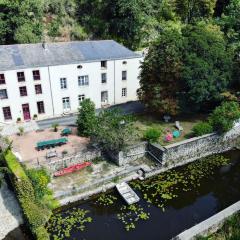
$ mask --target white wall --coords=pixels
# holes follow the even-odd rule
[[[78,108],[79,104],[78,99],[78,95],[85,94],[85,98],[90,98],[95,104],[96,108],[101,108],[102,105],[101,100],[101,91],[108,91],[108,104],[112,105],[137,100],[137,96],[136,92],[139,87],[139,81],[138,77],[139,73],[139,67],[141,58],[134,59],[126,59],[111,61],[107,61],[107,68],[102,70],[101,65],[101,61],[97,62],[76,64],[60,66],[53,66],[49,67],[50,76],[52,88],[54,107],[54,115],[60,115],[63,113],[63,109],[62,98],[66,97],[70,97],[71,111],[76,112]],[[78,86],[78,76],[83,76],[88,74],[89,78],[89,86]],[[61,89],[60,84],[60,78],[67,78],[67,89]],[[101,73],[107,73],[107,83],[101,83]],[[127,70],[127,80],[122,82],[122,71]],[[127,97],[122,97],[122,88],[127,87]],[[79,69],[76,67],[80,64],[83,68]],[[126,61],[127,63],[125,66],[122,61]]]
[[[36,113],[40,119],[41,118],[52,115],[52,111],[51,96],[49,84],[48,70],[45,66],[44,68],[25,69],[13,70],[4,72],[0,72],[5,75],[5,80],[6,84],[0,85],[0,89],[7,89],[8,99],[0,99],[0,122],[4,122],[4,118],[2,108],[5,107],[11,107],[12,121],[8,122],[16,122],[17,118],[19,117],[23,120],[22,104],[29,104],[31,117]],[[37,101],[44,101],[45,114],[38,114],[37,107]],[[33,80],[32,70],[40,70],[41,80]],[[18,82],[17,76],[17,72],[22,72],[22,70],[25,74],[25,82]],[[21,86],[26,86],[28,95],[22,97],[20,96],[19,87]],[[34,85],[37,84],[42,84],[42,94],[36,95]]]
[[[8,99],[0,100],[0,122],[4,122],[2,107],[10,106],[12,115],[12,122],[15,122],[19,116],[23,121],[22,104],[29,103],[31,118],[35,114],[37,114],[39,119],[46,118],[63,114],[63,109],[62,98],[69,97],[71,106],[71,112],[76,112],[79,106],[78,95],[84,94],[86,98],[90,98],[95,104],[97,109],[102,107],[101,98],[101,91],[108,91],[108,104],[111,105],[137,100],[137,96],[136,92],[139,87],[139,78],[138,80],[140,62],[141,58],[137,58],[133,59],[127,59],[107,61],[107,69],[101,69],[101,62],[82,63],[59,66],[54,66],[30,69],[14,70],[2,72],[5,75],[6,85],[0,85],[0,89],[7,89],[8,95]],[[89,86],[78,86],[78,76],[82,76],[87,74],[89,77]],[[37,101],[44,101],[45,113],[39,115],[37,109]],[[28,96],[20,97],[19,88],[21,86],[26,86],[27,88]],[[41,80],[33,80],[32,70],[40,70]],[[17,73],[22,71],[25,73],[25,82],[18,82],[17,77]],[[60,78],[67,78],[67,89],[61,89],[60,84]],[[44,94],[36,95],[34,85],[41,84],[43,93]],[[107,83],[101,83],[101,73],[107,73]],[[127,80],[122,81],[122,71],[127,71]],[[122,88],[127,87],[127,97],[122,97]],[[77,68],[78,65],[82,65],[81,69]],[[127,62],[127,64],[123,64],[123,60]]]

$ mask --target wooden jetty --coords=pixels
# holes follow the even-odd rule
[[[138,196],[127,183],[123,182],[124,183],[117,184],[116,187],[119,193],[126,202],[129,205],[133,204],[139,201],[141,199]]]

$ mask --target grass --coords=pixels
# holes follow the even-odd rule
[[[207,237],[202,237],[200,236],[196,239],[199,240],[239,240],[240,238],[240,214],[236,214],[229,218],[224,224],[220,230],[213,234]]]
[[[162,133],[158,141],[159,144],[164,145],[165,145],[181,141],[187,139],[191,137],[192,129],[197,123],[207,118],[207,116],[198,114],[199,115],[190,115],[180,116],[170,122],[166,123],[162,119],[155,117],[151,115],[142,114],[140,115],[135,115],[134,118],[135,119],[134,126],[136,128],[138,137],[137,137],[136,141],[143,140],[143,138],[145,131],[151,128],[154,128],[158,130]],[[180,121],[180,124],[183,128],[184,129],[180,137],[176,138],[174,138],[171,142],[167,142],[164,140],[167,130],[171,131],[176,130],[175,126],[175,121]]]

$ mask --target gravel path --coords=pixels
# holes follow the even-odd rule
[[[10,232],[16,228],[21,224],[23,223],[23,221],[21,211],[17,201],[13,192],[8,189],[7,185],[4,181],[0,190],[0,239],[2,239]]]

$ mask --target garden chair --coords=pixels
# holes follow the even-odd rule
[[[183,131],[183,127],[181,126],[179,121],[177,121],[175,122],[175,126],[179,131]]]

